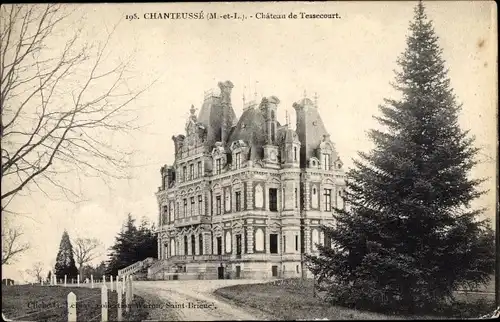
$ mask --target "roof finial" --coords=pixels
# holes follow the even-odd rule
[[[316,108],[318,105],[318,97],[317,92],[315,92],[314,101]]]
[[[290,128],[288,111],[286,110],[285,109],[286,117],[286,126],[288,130]]]
[[[307,94],[305,88],[303,93],[304,99],[307,98]]]

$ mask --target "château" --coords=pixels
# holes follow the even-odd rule
[[[327,243],[320,230],[321,224],[334,224],[333,207],[343,207],[343,193],[345,176],[342,162],[321,119],[317,102],[305,97],[293,104],[296,115],[296,126],[293,130],[288,121],[283,125],[276,119],[280,101],[276,96],[264,97],[259,104],[256,100],[244,102],[242,115],[237,119],[231,101],[232,83],[228,81],[217,84],[221,91],[206,92],[198,115],[192,105],[184,133],[172,137],[175,154],[174,164],[161,167],[161,185],[156,194],[159,208],[158,227],[158,259],[148,270],[149,279],[187,278],[191,279],[299,277],[311,274],[303,263],[303,254],[316,252],[316,245]]]

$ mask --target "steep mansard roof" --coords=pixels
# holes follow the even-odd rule
[[[293,106],[297,113],[297,127],[296,131],[301,143],[301,164],[303,167],[310,157],[315,155],[315,149],[317,149],[325,137],[329,136],[317,108],[316,104],[307,98],[305,98],[293,104]]]
[[[223,126],[224,116],[226,116],[228,135],[232,127],[236,125],[237,119],[231,104],[230,97],[231,88],[233,86],[231,82],[227,81],[223,83],[219,83],[219,87],[221,88],[221,93],[219,96],[211,95],[205,98],[197,119],[197,122],[203,124],[207,130],[207,143],[211,146],[222,139],[221,134],[221,130]]]

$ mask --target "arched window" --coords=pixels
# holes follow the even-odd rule
[[[255,234],[255,250],[258,251],[264,251],[264,234],[262,229],[261,228],[257,228]]]
[[[230,212],[231,210],[231,199],[230,189],[226,187],[224,196],[225,200],[225,212]]]
[[[170,256],[174,256],[176,255],[175,250],[175,239],[170,239]]]
[[[258,208],[262,208],[263,206],[263,189],[261,185],[260,184],[255,187],[255,207]]]
[[[312,243],[311,248],[312,246],[312,251],[317,251],[317,245],[315,245],[319,243],[319,233],[317,229],[313,229],[312,232]]]
[[[312,208],[318,208],[318,195],[316,187],[313,187],[312,191],[311,202]]]
[[[232,248],[231,234],[228,230],[225,235],[225,247],[226,253],[230,253]]]

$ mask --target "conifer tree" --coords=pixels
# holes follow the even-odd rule
[[[483,209],[471,209],[471,202],[483,194],[479,186],[484,179],[470,179],[469,172],[476,163],[475,156],[478,151],[470,134],[459,127],[458,118],[461,107],[457,102],[450,85],[441,50],[431,21],[427,18],[423,5],[420,1],[415,9],[414,19],[410,24],[410,33],[407,39],[407,48],[398,61],[401,70],[396,73],[395,87],[401,94],[401,99],[387,99],[380,108],[381,116],[376,118],[382,125],[383,130],[373,130],[368,134],[376,147],[368,153],[361,153],[348,173],[345,194],[346,209],[335,209],[336,226],[323,227],[326,239],[332,240],[332,245],[318,245],[319,256],[307,256],[307,264],[336,304],[373,309],[398,309],[412,313],[438,305],[453,297],[453,291],[460,287],[471,288],[488,281],[494,267],[494,243],[493,234],[488,221],[479,219]]]
[[[111,247],[110,258],[107,267],[107,273],[116,275],[119,270],[144,259],[157,256],[157,238],[154,232],[154,225],[149,229],[147,221],[143,220],[139,228],[136,228],[135,221],[129,213],[127,219],[122,230],[115,238],[115,244]]]
[[[69,236],[65,229],[62,236],[58,253],[56,259],[55,269],[54,273],[57,279],[63,279],[66,274],[68,279],[77,278],[78,270],[75,263],[73,249]]]

